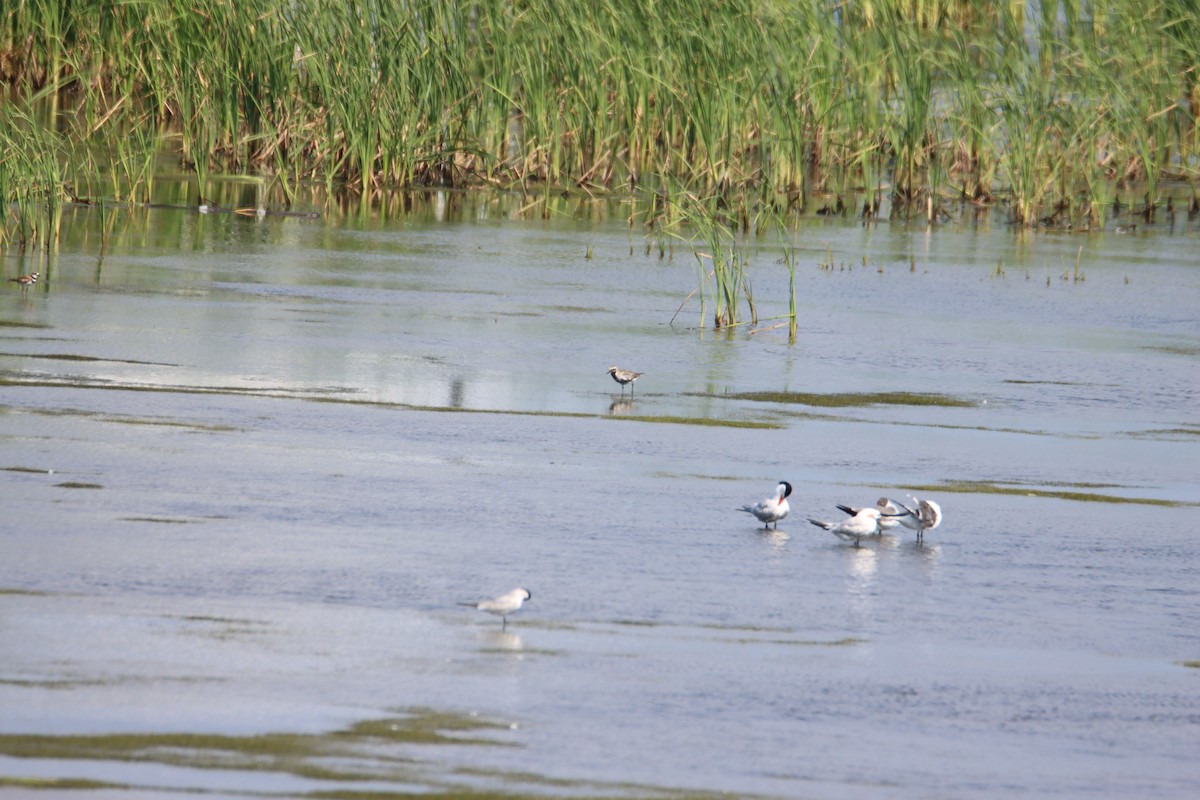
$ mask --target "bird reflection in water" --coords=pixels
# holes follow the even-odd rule
[[[462,378],[456,378],[451,381],[450,386],[450,392],[448,400],[448,407],[458,409],[463,407],[464,395],[464,384]]]
[[[879,554],[876,548],[859,548],[847,549],[850,559],[846,580],[847,590],[851,599],[854,613],[872,617],[874,603]]]
[[[518,653],[524,652],[524,643],[522,637],[518,634],[505,631],[490,629],[482,632],[482,638],[486,644],[486,649],[497,652]]]
[[[765,530],[760,529],[758,533],[763,541],[767,543],[770,548],[768,559],[771,563],[776,564],[783,563],[787,551],[786,547],[790,539],[789,535],[786,532],[773,529]]]
[[[907,541],[903,548],[918,557],[919,562],[927,568],[935,566],[940,556],[941,545],[930,545],[926,544],[922,541]]]
[[[617,399],[610,404],[608,413],[611,415],[624,415],[632,412],[634,408],[634,401],[630,399],[623,400]]]

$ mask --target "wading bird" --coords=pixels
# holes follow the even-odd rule
[[[525,601],[531,599],[531,593],[523,588],[516,588],[498,597],[473,603],[463,602],[458,604],[464,606],[502,617],[502,629],[506,628],[506,620],[507,616],[517,612],[521,609]]]
[[[896,527],[902,523],[896,518],[907,513],[903,506],[885,497],[881,497],[877,502],[875,507],[879,510],[880,514],[878,525],[879,533]],[[852,516],[857,515],[862,509],[838,504],[838,509]]]
[[[32,273],[8,279],[9,282],[14,282],[20,285],[23,291],[27,291],[30,286],[36,284],[40,272],[33,272]]]
[[[924,531],[936,528],[942,520],[942,512],[939,505],[933,501],[921,500],[913,496],[912,500],[917,505],[915,510],[906,505],[900,504],[901,514],[895,518],[906,527],[917,531],[917,543],[923,543]]]
[[[776,530],[778,521],[786,517],[790,510],[789,504],[786,499],[792,492],[792,485],[785,481],[780,481],[777,487],[775,496],[764,499],[753,505],[749,504],[743,506],[739,510],[752,514],[760,521],[764,523],[765,530],[771,523],[775,524]]]
[[[610,367],[607,371],[617,383],[621,385],[622,389],[622,394],[626,384],[631,384],[644,374],[621,369],[614,365]],[[634,387],[630,385],[631,395]]]
[[[878,530],[880,511],[874,507],[868,507],[860,510],[852,517],[840,523],[824,522],[809,518],[811,523],[828,531],[846,541],[852,541],[856,547],[860,545],[861,538],[875,534]]]

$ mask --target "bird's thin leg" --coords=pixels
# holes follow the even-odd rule
[[[506,625],[507,619],[506,621],[506,616],[502,616],[502,631],[506,629]]]

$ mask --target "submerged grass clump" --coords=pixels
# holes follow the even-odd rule
[[[771,422],[702,417],[690,417],[639,415],[622,416],[604,417],[607,419],[643,422],[718,427],[724,427],[769,430],[775,430],[784,429],[785,425],[778,423]]]
[[[513,746],[490,738],[473,738],[460,735],[466,733],[508,730],[510,725],[476,716],[426,709],[417,709],[405,717],[360,721],[345,731],[332,734],[332,738],[337,741],[357,741],[367,739],[407,744],[469,744],[493,746]]]
[[[1200,428],[1194,427],[1176,427],[1178,428],[1154,429],[1130,432],[1129,435],[1135,437],[1153,437],[1200,436]]]
[[[1030,497],[1053,498],[1083,502],[1144,505],[1170,507],[1196,507],[1200,504],[1166,499],[1129,497],[1076,490],[1090,488],[1106,488],[1106,485],[1081,484],[1063,484],[1073,488],[1067,489],[1045,489],[1002,482],[968,481],[948,481],[936,484],[904,486],[907,490],[915,492],[930,492],[1011,495]]]
[[[423,759],[408,747],[515,747],[520,745],[501,735],[511,729],[510,724],[469,714],[431,709],[411,709],[395,717],[364,721],[323,734],[277,733],[244,736],[203,733],[122,733],[86,735],[0,734],[0,755],[21,758],[123,762],[164,765],[191,769],[277,773],[327,783],[299,791],[305,797],[350,798],[411,797],[417,785],[419,796],[427,798],[490,798],[510,800],[521,797],[581,797],[581,788],[592,787],[598,796],[612,796],[616,788],[631,791],[640,796],[706,796],[666,789],[620,784],[587,784],[530,773],[457,767],[446,776],[430,774]],[[147,790],[137,785],[111,785],[85,780],[29,779],[0,776],[0,787]],[[478,788],[479,777],[535,789]],[[168,791],[189,791],[171,786]]]
[[[375,747],[383,743],[433,745],[515,746],[502,740],[465,734],[509,730],[506,724],[469,715],[426,709],[414,709],[404,716],[359,722],[348,728],[323,734],[275,733],[242,736],[206,733],[122,733],[91,735],[0,734],[0,753],[10,757],[29,758],[137,761],[200,768],[282,771],[296,774],[345,779],[369,779],[377,776],[341,772],[332,767],[319,767],[310,762],[350,756],[359,749]]]
[[[72,778],[39,778],[0,776],[0,788],[11,788],[33,790],[89,790],[130,791],[132,787],[120,784],[115,784],[92,780]]]
[[[722,395],[728,399],[840,408],[876,405],[933,406],[946,407],[972,407],[977,404],[972,401],[941,394],[902,392],[842,393],[767,392],[745,392]]]
[[[0,245],[45,245],[55,241],[63,204],[78,199],[113,204],[149,202],[164,150],[195,179],[194,202],[206,196],[216,173],[265,176],[258,184],[290,199],[304,182],[350,187],[367,197],[383,186],[508,186],[539,204],[566,187],[590,193],[683,186],[718,203],[744,231],[781,212],[861,213],[873,218],[888,200],[891,213],[937,222],[949,201],[1007,205],[1010,219],[1023,225],[1102,226],[1115,199],[1137,204],[1148,221],[1163,204],[1163,181],[1197,179],[1200,25],[1192,0],[1107,0],[1102,3],[918,3],[902,0],[861,3],[676,0],[652,5],[599,0],[570,4],[497,0],[326,3],[319,0],[161,0],[123,3],[15,3],[5,7],[0,28],[0,80],[8,90],[0,126]]]

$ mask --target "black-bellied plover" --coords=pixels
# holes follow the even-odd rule
[[[607,370],[614,380],[620,384],[622,388],[622,394],[626,384],[631,384],[643,375],[640,373],[621,369],[614,365]],[[631,395],[634,387],[630,385]]]
[[[764,523],[764,530],[773,522],[777,530],[778,521],[786,517],[790,510],[789,504],[786,499],[792,492],[792,484],[781,480],[777,487],[775,496],[763,500],[753,505],[748,504],[738,509],[752,514],[760,521]]]
[[[502,629],[506,628],[506,617],[520,610],[525,601],[531,599],[531,593],[523,588],[517,588],[495,598],[474,603],[458,603],[461,605],[502,617]]]

